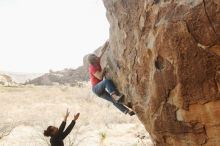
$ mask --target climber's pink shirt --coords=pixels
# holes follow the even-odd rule
[[[89,69],[90,79],[92,86],[94,86],[101,81],[102,80],[100,80],[93,75],[98,71],[100,72],[102,69],[100,63],[96,64],[98,65],[91,65],[90,63]]]

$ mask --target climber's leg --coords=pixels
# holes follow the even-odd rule
[[[123,96],[122,93],[120,96],[115,86],[111,80],[106,80],[108,79],[104,80],[100,82],[92,88],[93,92],[100,96],[101,95],[106,91],[107,92],[108,92],[115,101],[118,102],[121,100],[122,100]]]
[[[114,102],[111,96],[106,92],[104,93],[100,96],[100,97],[104,99],[113,103],[116,108],[117,108],[122,112],[126,114],[129,113],[130,110],[122,104],[120,103]]]

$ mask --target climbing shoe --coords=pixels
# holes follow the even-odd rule
[[[131,110],[127,113],[131,116],[135,115],[135,112]]]
[[[115,103],[122,103],[124,99],[124,95],[122,94],[118,95],[113,95],[112,97]]]

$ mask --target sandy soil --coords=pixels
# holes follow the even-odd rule
[[[75,113],[80,112],[81,115],[70,135],[65,140],[65,146],[150,146],[151,142],[149,136],[139,121],[136,116],[131,117],[120,112],[111,104],[93,95],[87,86],[82,88],[62,86],[51,87],[43,86],[38,87],[34,86],[25,86],[23,87],[0,87],[0,109],[1,113],[0,120],[0,146],[48,146],[49,139],[44,137],[42,133],[44,129],[46,129],[48,125],[52,125],[59,126],[63,118],[66,109],[69,108],[71,114],[68,121],[70,121]],[[1,135],[9,131],[8,135],[2,138]]]

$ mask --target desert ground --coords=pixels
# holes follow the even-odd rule
[[[119,111],[111,104],[95,96],[91,91],[89,85],[82,87],[56,86],[29,86],[9,87],[0,87],[0,109],[1,113],[0,120],[0,146],[49,146],[49,138],[45,138],[43,135],[43,131],[49,125],[59,126],[67,108],[69,108],[70,112],[69,122],[71,121],[76,113],[80,112],[80,118],[78,119],[74,128],[70,135],[65,140],[65,146],[151,146],[151,141],[149,136],[136,116],[125,115]]]

